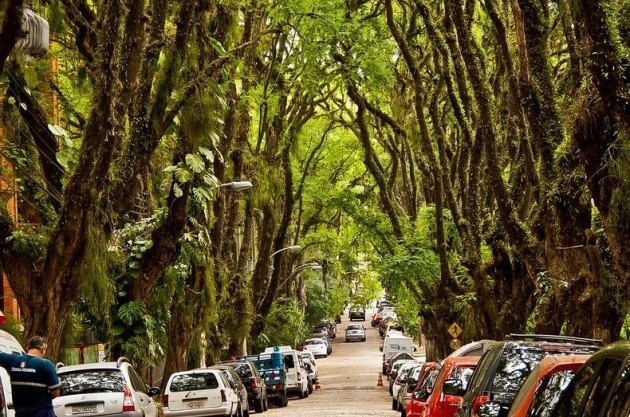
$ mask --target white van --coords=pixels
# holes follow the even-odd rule
[[[383,345],[381,349],[383,353],[382,366],[382,371],[384,375],[386,372],[388,360],[398,353],[405,352],[413,356],[414,352],[414,346],[413,339],[396,332],[389,332],[383,340]]]
[[[287,393],[296,395],[300,398],[305,398],[309,396],[308,385],[308,374],[301,356],[302,352],[294,349],[290,346],[277,346],[275,347],[267,347],[263,353],[267,354],[272,353],[277,349],[279,351],[283,354],[287,376],[286,385]]]
[[[0,367],[0,389],[5,400],[0,403],[1,409],[0,413],[7,417],[14,417],[15,413],[12,396],[12,392],[9,374],[3,367]],[[0,330],[0,351],[2,352],[16,354],[24,354],[25,352],[23,348],[17,339],[9,333],[3,330]]]

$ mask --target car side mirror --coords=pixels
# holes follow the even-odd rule
[[[465,389],[461,380],[457,379],[448,379],[444,381],[443,388],[443,393],[447,395],[463,396],[465,392]]]
[[[153,397],[157,396],[159,395],[161,391],[160,388],[156,387],[150,387],[148,391],[148,396]]]
[[[383,347],[381,347],[383,346],[379,347],[379,349],[382,353],[383,350]]]

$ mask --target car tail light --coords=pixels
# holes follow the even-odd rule
[[[297,380],[300,381],[301,381],[302,376],[301,373],[302,372],[297,372]]]
[[[130,387],[127,385],[124,392],[123,407],[122,411],[125,412],[131,412],[136,411],[135,403],[132,395]]]
[[[221,389],[220,391],[221,395],[221,401],[223,402],[227,402],[227,398],[225,390]]]
[[[490,401],[490,397],[486,395],[479,395],[474,398],[474,399],[472,403],[472,416],[475,417],[479,417],[479,409],[481,405],[485,403]]]
[[[250,383],[251,388],[257,388],[259,387],[259,383],[258,380],[254,379],[252,379],[251,378]]]
[[[169,396],[170,395],[166,394],[162,396],[162,404],[167,405],[169,400]]]

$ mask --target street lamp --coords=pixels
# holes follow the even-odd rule
[[[235,191],[239,191],[247,189],[252,188],[253,184],[249,181],[235,181],[231,182],[218,185],[210,189],[212,190],[224,187],[230,188],[234,190]]]
[[[294,269],[288,277],[278,285],[278,288],[280,288],[304,270],[309,268],[313,270],[321,270],[322,268],[323,267],[316,262],[310,262],[298,266]]]
[[[288,251],[292,253],[299,252],[297,251],[301,250],[301,246],[299,245],[290,245],[292,246],[285,247],[274,252],[270,257],[270,259],[274,257],[277,254],[284,251]]]

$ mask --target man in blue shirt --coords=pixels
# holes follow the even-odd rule
[[[46,347],[45,340],[39,336],[33,336],[27,343],[25,356],[0,352],[0,366],[4,367],[10,374],[13,399],[16,417],[55,417],[51,400],[60,394],[60,383],[52,362],[44,358]]]

